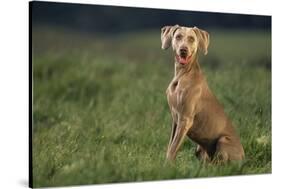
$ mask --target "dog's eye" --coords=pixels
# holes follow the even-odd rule
[[[176,39],[179,40],[182,38],[182,35],[178,34],[177,36],[176,34]]]
[[[195,39],[193,38],[195,37],[188,37],[188,41],[191,43],[193,43]]]

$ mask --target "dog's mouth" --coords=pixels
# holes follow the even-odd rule
[[[177,62],[178,62],[183,65],[188,64],[191,58],[191,55],[188,56],[187,54],[182,55],[184,54],[180,55],[176,55],[176,58]]]

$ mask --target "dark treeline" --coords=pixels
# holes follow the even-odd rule
[[[172,25],[177,24],[189,26],[195,26],[205,28],[252,29],[260,29],[271,30],[271,16],[265,16],[249,15],[201,12],[155,9],[141,8],[134,8],[111,6],[77,4],[65,3],[41,2],[32,2],[31,5],[32,23],[34,26],[39,25],[58,25],[65,28],[88,32],[113,32],[132,31],[142,29],[158,29],[164,25]]]

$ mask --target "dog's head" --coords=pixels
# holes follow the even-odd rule
[[[166,49],[170,47],[172,44],[173,51],[175,52],[176,60],[181,64],[186,64],[195,56],[197,55],[198,49],[202,50],[205,55],[208,53],[209,39],[209,35],[207,32],[196,27],[190,28],[192,27],[182,27],[178,25],[174,25],[176,26],[164,26],[161,30],[161,35],[162,49]]]

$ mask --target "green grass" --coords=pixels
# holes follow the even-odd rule
[[[271,72],[269,68],[271,63],[271,38],[270,33],[255,31],[211,31],[211,42],[209,53],[206,57],[201,57],[201,66],[205,73],[210,87],[224,106],[226,112],[237,127],[246,155],[245,161],[223,165],[204,165],[194,157],[195,144],[187,139],[178,154],[175,164],[165,164],[165,155],[170,133],[171,118],[166,100],[165,91],[173,75],[173,57],[170,50],[161,52],[159,33],[154,31],[111,36],[113,37],[82,34],[49,28],[44,30],[35,28],[33,35],[33,176],[35,187],[139,181],[234,175],[271,173]]]

